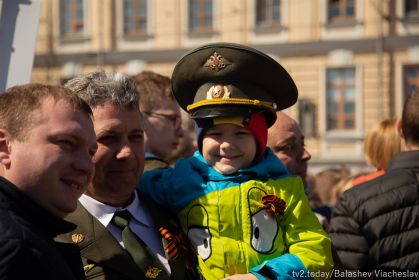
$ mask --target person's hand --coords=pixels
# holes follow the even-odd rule
[[[237,274],[229,276],[228,277],[223,279],[224,280],[258,280],[258,278],[254,275],[250,273],[246,274]]]

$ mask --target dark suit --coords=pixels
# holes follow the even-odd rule
[[[87,279],[91,279],[100,280],[104,279],[109,280],[131,280],[146,279],[143,273],[137,266],[128,254],[119,244],[108,230],[79,203],[76,211],[65,219],[79,225],[73,232],[57,237],[58,241],[70,243],[78,243]],[[192,279],[196,277],[185,276],[185,257],[181,254],[175,261],[168,261],[172,272],[171,279]],[[151,209],[155,206],[146,201],[144,201],[148,207],[155,223],[157,233],[162,220],[159,216],[156,220],[156,215],[160,215],[159,212],[164,212]]]

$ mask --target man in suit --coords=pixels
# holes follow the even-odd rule
[[[133,77],[140,97],[140,110],[143,114],[144,120],[144,128],[145,160],[144,171],[161,168],[165,168],[169,166],[168,162],[172,154],[179,146],[180,140],[184,135],[181,125],[182,121],[179,107],[172,95],[170,81],[168,77],[149,71],[144,71]]]
[[[79,226],[76,230],[68,234],[60,236],[59,240],[78,244],[81,252],[85,273],[87,279],[186,279],[185,267],[188,267],[179,251],[173,252],[180,244],[170,231],[172,225],[163,215],[164,211],[157,209],[145,198],[138,195],[135,188],[144,168],[144,135],[143,118],[138,106],[138,96],[133,81],[122,74],[109,74],[102,72],[96,72],[77,77],[67,82],[65,86],[92,106],[94,127],[97,139],[98,149],[93,159],[95,167],[95,174],[92,182],[79,200],[78,209],[67,218]],[[164,249],[163,242],[170,247],[171,251]]]

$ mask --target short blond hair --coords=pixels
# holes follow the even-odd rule
[[[4,93],[0,93],[0,128],[7,130],[12,137],[20,141],[24,140],[27,136],[30,130],[36,122],[36,118],[34,117],[35,111],[41,107],[44,100],[51,98],[56,102],[60,100],[66,101],[74,110],[84,112],[87,116],[92,116],[92,111],[88,104],[80,98],[76,96],[69,90],[61,86],[57,86],[34,83],[24,85],[20,85],[9,88]]]
[[[364,141],[364,150],[366,158],[368,163],[372,165],[378,169],[386,169],[390,160],[397,154],[401,152],[403,148],[403,144],[402,140],[397,131],[396,125],[397,119],[386,119],[378,123],[373,126],[368,133]]]

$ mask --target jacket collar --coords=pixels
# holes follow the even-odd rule
[[[247,168],[241,169],[233,174],[229,175],[224,175],[215,170],[212,166],[208,165],[203,157],[199,151],[196,151],[192,158],[191,165],[199,171],[201,175],[207,178],[212,181],[225,181],[244,182],[256,177],[262,180],[266,180],[270,178],[274,179],[289,174],[285,167],[282,163],[273,153],[270,148],[266,148],[265,152],[261,160]]]
[[[6,207],[13,210],[15,214],[23,218],[33,230],[38,229],[46,238],[51,239],[60,234],[69,232],[75,229],[77,225],[75,225],[55,216],[37,204],[12,183],[3,177],[0,176],[0,203]]]
[[[396,155],[390,160],[389,165],[387,171],[391,170],[400,169],[407,169],[419,168],[419,151],[406,151],[400,153]]]
[[[142,273],[127,253],[119,244],[110,233],[95,217],[90,214],[82,204],[78,201],[78,206],[75,212],[71,213],[66,219],[78,224],[78,228],[72,233],[83,237],[82,241],[77,244],[83,257],[95,263],[110,267],[130,279],[144,279]],[[164,212],[160,213],[161,209],[157,209],[148,199],[139,197],[139,200],[149,208],[150,212],[153,216],[155,225],[160,226],[167,224],[167,218],[163,217]],[[177,279],[183,279],[183,277],[178,278],[175,276],[183,275],[185,267],[185,258],[182,254],[174,261],[168,261],[171,269],[171,275]],[[67,242],[72,238],[71,234],[60,237],[59,241]]]
[[[143,274],[126,252],[103,225],[85,209],[79,201],[78,206],[75,212],[71,213],[66,219],[78,224],[77,228],[72,234],[66,235],[66,237],[61,236],[58,240],[64,242],[71,240],[76,243],[79,247],[81,255],[92,262],[102,265],[104,268],[109,267],[130,279],[134,280],[138,275],[138,279],[144,279],[139,276]],[[73,236],[82,236],[81,241],[76,241],[72,240]]]
[[[144,202],[139,199],[137,192],[134,192],[134,197],[131,203],[126,207],[115,207],[101,202],[91,197],[84,194],[80,197],[79,201],[83,206],[90,213],[99,221],[105,226],[106,228],[111,221],[116,211],[128,210],[131,213],[132,217],[145,226],[150,227],[152,223],[148,217],[146,210],[142,205]]]

